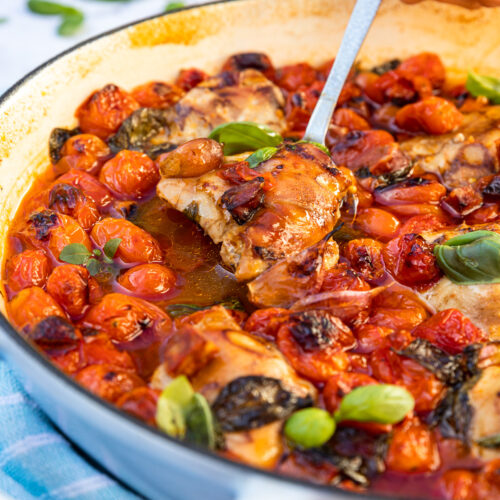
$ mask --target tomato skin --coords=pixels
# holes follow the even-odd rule
[[[437,205],[446,194],[446,189],[441,183],[427,179],[417,178],[411,178],[406,181],[390,186],[375,190],[374,195],[375,201],[381,205],[385,205],[393,209],[395,205],[418,204],[428,203]]]
[[[448,470],[443,475],[440,481],[441,490],[445,499],[448,500],[476,500],[477,498],[474,494],[474,487],[477,480],[476,474],[469,470]]]
[[[83,327],[96,329],[108,335],[110,339],[119,342],[128,342],[141,335],[145,330],[150,329],[158,336],[163,336],[169,332],[172,323],[167,314],[157,307],[144,300],[118,293],[111,293],[104,296],[101,301],[87,312],[82,322]]]
[[[183,91],[179,87],[167,83],[154,81],[140,85],[134,88],[131,93],[132,97],[138,102],[141,107],[156,108],[166,108],[172,105],[182,97]]]
[[[118,199],[141,199],[154,189],[160,178],[158,169],[154,162],[146,155],[142,153],[134,151],[122,150],[102,167],[99,177],[100,182],[107,186],[115,195]]]
[[[179,87],[186,92],[187,92],[198,85],[209,77],[206,73],[196,68],[192,68],[188,69],[182,69],[179,74],[174,84]]]
[[[129,392],[122,395],[116,402],[117,406],[128,413],[151,425],[156,425],[156,415],[157,403],[159,395],[157,391],[148,387],[138,387]]]
[[[499,204],[495,203],[493,204],[489,204],[480,208],[476,210],[466,217],[465,222],[469,225],[473,225],[496,221],[500,218],[500,209]]]
[[[82,353],[82,357],[86,365],[97,365],[102,364],[133,372],[136,368],[131,356],[128,352],[119,350],[105,334],[100,334],[86,337],[81,349]]]
[[[434,281],[441,275],[441,271],[438,265],[431,246],[419,235],[412,233],[397,237],[389,242],[383,252],[383,259],[387,269],[394,277],[399,282],[409,286],[418,286],[428,284]]]
[[[350,262],[352,267],[355,271],[360,273],[363,278],[368,282],[378,280],[384,276],[385,270],[382,256],[383,244],[373,239],[364,238],[349,241],[343,250],[343,254]]]
[[[418,473],[431,472],[436,470],[440,467],[441,463],[436,439],[432,431],[418,421],[418,419],[408,419],[395,428],[389,447],[385,461],[386,465],[389,470],[407,473]]]
[[[84,133],[93,134],[104,140],[117,131],[124,120],[134,111],[140,107],[139,103],[129,94],[115,85],[109,84],[89,96],[80,106],[76,111],[75,115],[79,122],[79,127]]]
[[[458,354],[467,346],[473,343],[483,341],[487,339],[484,333],[477,327],[462,313],[456,309],[448,309],[439,312],[416,327],[412,333],[415,337],[423,338],[428,340],[442,349],[451,354]]]
[[[383,104],[388,102],[392,102],[399,105],[413,101],[416,97],[416,91],[412,81],[400,74],[395,70],[391,70],[378,77],[367,79],[364,89],[365,94],[373,101],[379,104]]]
[[[78,243],[83,244],[90,252],[92,249],[91,243],[87,234],[83,228],[71,217],[59,213],[58,217],[61,223],[50,231],[50,237],[48,245],[49,250],[55,259],[59,259],[59,256],[64,247],[73,243]]]
[[[333,123],[341,127],[345,127],[351,131],[356,130],[366,130],[370,129],[369,123],[362,117],[354,111],[348,108],[340,108],[335,111],[333,118]]]
[[[56,212],[73,217],[81,225],[84,230],[89,231],[95,223],[100,217],[99,211],[95,203],[92,198],[87,198],[80,189],[70,184],[62,183],[56,183],[50,191],[48,207]]]
[[[110,156],[111,152],[105,142],[95,135],[89,134],[78,134],[68,139],[61,150],[61,158],[55,166],[55,173],[62,174],[68,171],[72,168],[83,170],[93,174],[97,173],[100,168],[103,164]]]
[[[169,292],[175,286],[176,278],[175,273],[168,268],[162,265],[161,264],[142,264],[129,269],[118,278],[119,284],[137,296],[151,300],[160,298]]]
[[[313,67],[306,63],[300,63],[298,64],[285,66],[280,68],[276,71],[276,82],[278,86],[288,91],[295,91],[301,87],[308,86],[314,83],[314,82],[318,77],[317,71]]]
[[[120,258],[126,264],[151,263],[155,262],[159,264],[162,260],[162,255],[160,247],[157,241],[147,232],[130,222],[124,219],[105,218],[95,224],[91,232],[91,236],[96,245],[102,248],[108,240],[116,238],[121,238],[122,240],[114,257]]]
[[[104,399],[111,402],[115,402],[123,395],[137,388],[145,385],[144,381],[133,373],[118,369],[112,366],[102,365],[89,365],[78,372],[75,377],[75,380],[91,392]]]
[[[7,285],[10,292],[16,293],[26,288],[34,286],[43,287],[47,280],[51,268],[48,257],[43,250],[27,250],[23,252],[12,256],[8,261],[6,267]]]
[[[408,58],[403,61],[402,62],[397,69],[397,72],[408,77],[422,76],[429,80],[434,88],[440,88],[444,83],[446,75],[446,70],[439,56],[433,53],[424,52]]]
[[[76,169],[71,169],[71,170],[57,179],[58,183],[67,183],[80,189],[85,195],[93,200],[99,209],[103,209],[109,206],[112,202],[113,198],[108,188],[94,177],[86,172]]]
[[[41,321],[49,316],[57,316],[65,318],[66,316],[62,309],[52,297],[41,288],[36,286],[21,290],[17,296],[8,304],[9,317],[13,324],[20,330],[29,331]]]
[[[339,263],[335,268],[328,270],[324,277],[321,292],[347,290],[356,290],[361,291],[370,289],[370,285],[364,280],[360,274],[351,269],[344,263]]]
[[[289,314],[289,310],[282,308],[268,308],[264,309],[258,309],[251,314],[246,321],[244,326],[244,330],[250,333],[264,338],[268,340],[275,340],[279,329],[282,324],[287,321]]]
[[[382,326],[379,326],[367,323],[359,326],[355,330],[355,335],[358,341],[356,352],[366,354],[368,354],[378,349],[389,347],[389,337],[394,330],[390,328]]]
[[[47,282],[47,291],[63,308],[71,317],[78,317],[83,314],[89,303],[89,281],[92,279],[87,269],[81,266],[70,264],[64,264],[55,268],[52,272]]]
[[[416,215],[407,220],[404,224],[400,226],[399,234],[401,235],[411,233],[422,233],[420,232],[439,230],[445,228],[448,224],[445,219],[434,214],[424,214],[422,215]]]
[[[387,241],[393,238],[397,234],[400,224],[399,220],[389,212],[378,208],[359,209],[355,222],[356,226],[363,231],[370,237],[383,241]]]
[[[400,109],[396,115],[396,124],[401,128],[410,132],[423,132],[436,135],[448,133],[460,126],[463,120],[463,116],[457,109],[454,104],[440,97],[431,96],[413,104],[409,104]]]

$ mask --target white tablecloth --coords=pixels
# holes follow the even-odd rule
[[[128,2],[108,2],[93,0],[54,0],[78,8],[85,12],[86,18],[83,28],[77,35],[70,37],[57,36],[58,16],[42,16],[31,13],[26,6],[28,0],[0,0],[0,18],[7,18],[6,22],[0,24],[0,95],[24,75],[53,56],[88,38],[113,28],[162,12],[170,0],[132,0]],[[184,2],[187,6],[203,2],[202,0],[188,0]]]

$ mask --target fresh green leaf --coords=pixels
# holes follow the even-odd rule
[[[330,151],[328,149],[325,145],[322,144],[317,142],[304,140],[301,140],[297,142],[300,143],[307,143],[311,144],[315,146],[319,149],[325,153],[329,156],[331,155]]]
[[[214,421],[213,415],[210,406],[202,394],[195,393],[185,409],[185,418],[187,429],[186,439],[194,444],[207,447],[211,449],[215,448],[216,437]]]
[[[232,155],[249,151],[255,151],[261,148],[268,147],[278,147],[283,141],[282,136],[270,128],[266,126],[251,122],[242,121],[240,122],[232,122],[221,125],[213,130],[208,137],[222,143],[225,155]]]
[[[96,256],[98,257],[102,256],[102,254],[101,250],[98,249],[94,249],[92,253]]]
[[[175,378],[163,391],[160,397],[166,398],[178,404],[180,408],[184,410],[190,402],[193,397],[195,393],[189,381],[185,375],[182,375]]]
[[[8,18],[4,17],[0,17],[0,24],[6,23],[8,20]]]
[[[246,158],[246,160],[251,168],[255,168],[257,166],[261,163],[269,159],[277,152],[278,148],[270,146],[272,147],[266,147],[259,149]]]
[[[466,88],[474,97],[482,96],[486,97],[495,104],[500,104],[500,79],[493,77],[479,75],[473,72],[469,72],[466,81]]]
[[[28,0],[28,7],[31,12],[43,15],[54,15],[69,16],[82,13],[80,11],[72,7],[59,3],[42,0]]]
[[[327,411],[316,407],[301,409],[290,416],[286,422],[284,428],[284,432],[287,439],[303,448],[310,448],[322,446],[332,437],[336,429],[336,425],[335,421]]]
[[[103,248],[104,255],[109,259],[113,259],[115,256],[119,246],[123,239],[119,238],[114,238],[107,241]]]
[[[170,12],[172,11],[181,9],[185,7],[185,5],[183,1],[176,1],[168,3],[165,9],[165,12]]]
[[[186,424],[182,410],[180,406],[171,400],[163,396],[163,393],[158,400],[155,420],[159,428],[167,434],[173,437],[182,438],[186,435]]]
[[[102,271],[102,265],[98,260],[94,258],[90,258],[84,264],[88,271],[91,276],[94,276],[98,274]]]
[[[478,439],[476,442],[479,446],[487,448],[500,448],[500,434],[495,434],[488,436]]]
[[[59,256],[59,260],[72,264],[80,265],[84,265],[93,254],[88,250],[86,246],[80,243],[72,243],[65,246],[62,250]]]
[[[353,390],[343,397],[338,410],[333,414],[337,422],[348,420],[363,422],[372,422],[386,424],[393,424],[402,420],[409,412],[413,410],[415,402],[413,396],[404,388],[396,385],[384,384],[378,384],[358,387]]]
[[[434,252],[438,265],[449,279],[455,283],[465,285],[491,283],[500,283],[500,235],[491,231],[474,231],[452,238],[441,245],[435,245]]]
[[[84,16],[81,12],[76,14],[68,15],[62,17],[62,21],[58,28],[58,34],[62,36],[71,36],[78,32],[83,24],[84,20]]]

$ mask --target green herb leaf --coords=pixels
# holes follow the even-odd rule
[[[322,144],[317,142],[304,140],[301,140],[297,142],[300,143],[308,143],[313,145],[325,153],[329,156],[331,155],[330,151],[328,149],[325,145]]]
[[[84,265],[93,254],[88,250],[86,246],[80,243],[73,243],[65,246],[62,250],[59,256],[59,260],[72,264],[79,265]]]
[[[434,250],[438,265],[452,282],[463,285],[491,283],[500,283],[500,235],[490,231],[474,231],[452,238],[441,245],[435,245]]]
[[[84,19],[84,15],[81,13],[77,13],[71,15],[63,16],[62,21],[58,28],[58,34],[62,36],[71,36],[78,32],[83,24]]]
[[[92,253],[96,256],[99,257],[103,254],[102,253],[101,250],[97,249],[94,249]]]
[[[72,7],[57,3],[43,0],[28,0],[28,7],[31,12],[43,15],[56,15],[69,16],[77,13],[82,13],[76,9]]]
[[[187,430],[186,439],[194,444],[207,447],[212,449],[215,448],[216,437],[214,421],[213,415],[210,407],[206,399],[200,393],[195,393],[191,400],[185,408],[185,419],[187,426]]]
[[[241,302],[237,297],[232,297],[224,300],[224,301],[204,306],[192,304],[183,303],[175,304],[171,304],[166,306],[166,311],[170,316],[174,318],[191,314],[198,311],[209,309],[216,305],[221,305],[227,309],[236,310],[244,310],[243,304]]]
[[[184,410],[192,399],[195,393],[189,381],[185,375],[182,375],[175,378],[163,391],[160,397],[166,398],[174,402],[180,406]]]
[[[316,407],[312,407],[296,411],[286,422],[284,428],[285,435],[289,440],[303,448],[310,448],[322,446],[332,437],[336,429],[336,425],[335,421],[327,411]]]
[[[270,146],[271,147],[266,147],[259,149],[246,158],[246,160],[249,164],[250,168],[254,168],[263,162],[269,159],[277,152],[278,148]]]
[[[500,448],[500,434],[495,434],[488,436],[478,439],[476,442],[479,446],[487,448]]]
[[[164,432],[172,437],[183,438],[186,433],[186,425],[183,413],[181,407],[170,399],[166,398],[162,395],[158,398],[157,409],[155,419],[158,427]]]
[[[8,20],[8,18],[4,17],[0,17],[0,24],[6,23]]]
[[[111,260],[114,258],[119,246],[123,239],[119,238],[114,238],[107,241],[103,248],[104,255],[109,259]]]
[[[88,271],[91,276],[94,276],[98,274],[102,271],[102,265],[98,260],[94,258],[90,258],[84,264]]]
[[[469,72],[466,81],[466,88],[474,97],[482,96],[486,97],[495,104],[500,104],[500,79],[492,77],[479,75],[473,72]]]
[[[222,143],[225,155],[231,155],[249,151],[255,151],[261,148],[268,147],[278,147],[283,141],[282,136],[270,128],[266,126],[251,122],[240,121],[242,122],[232,122],[221,125],[213,130],[208,137]]]
[[[402,420],[409,412],[413,410],[415,402],[413,396],[404,388],[396,385],[384,384],[377,384],[358,387],[353,390],[343,397],[338,410],[335,412],[334,417],[337,422],[348,420],[363,422],[372,422],[386,424],[393,424]]]
[[[168,3],[165,9],[165,12],[170,12],[176,10],[178,10],[184,8],[185,5],[184,2],[180,1],[175,1],[177,2],[172,2]]]

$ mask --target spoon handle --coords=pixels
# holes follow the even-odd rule
[[[380,5],[381,0],[357,0],[349,21],[334,63],[319,99],[313,111],[304,136],[304,140],[315,142],[323,144],[326,136],[333,112],[344,84]]]

